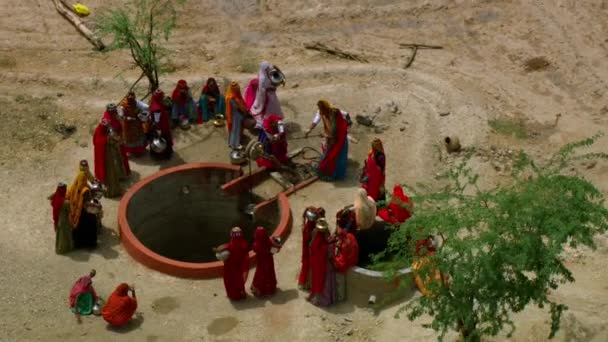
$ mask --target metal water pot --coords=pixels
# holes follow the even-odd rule
[[[157,136],[152,141],[150,145],[151,150],[156,153],[163,153],[167,148],[167,142],[163,137]]]
[[[241,145],[239,149],[238,147],[230,152],[230,159],[232,164],[237,165],[245,163],[247,159],[246,154]]]

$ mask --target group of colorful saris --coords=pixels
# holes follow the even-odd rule
[[[100,312],[101,315],[107,323],[114,327],[120,327],[128,323],[132,318],[137,308],[137,300],[134,287],[122,282],[116,288],[110,296]],[[69,296],[68,302],[70,310],[75,314],[80,323],[82,315],[90,315],[95,313],[95,306],[100,304],[100,300],[93,286],[92,278],[97,274],[93,269],[90,273],[79,278],[72,287]],[[131,296],[128,295],[131,290]]]
[[[52,209],[52,213],[55,233],[56,237],[55,244],[55,250],[57,254],[64,254],[76,248],[95,248],[97,245],[97,240],[98,230],[101,225],[101,205],[95,200],[91,185],[95,180],[89,169],[88,164],[86,160],[82,160],[79,166],[79,170],[77,176],[69,187],[63,183],[59,183],[55,192],[49,198]],[[91,213],[87,207],[91,205],[99,206],[99,213]]]

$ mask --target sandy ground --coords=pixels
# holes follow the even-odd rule
[[[259,62],[266,59],[280,66],[288,78],[287,86],[278,93],[294,130],[309,125],[316,101],[323,97],[354,114],[378,114],[376,121],[384,130],[355,127],[352,134],[361,140],[349,150],[351,178],[336,184],[318,183],[290,197],[297,233],[300,212],[308,205],[322,205],[331,213],[352,200],[356,174],[374,136],[384,140],[388,159],[387,182],[433,182],[435,174],[455,162],[436,152],[444,136],[458,136],[464,145],[505,150],[522,148],[540,158],[563,144],[608,128],[608,0],[568,1],[339,1],[231,1],[191,1],[181,14],[178,28],[169,43],[175,71],[163,77],[161,86],[168,92],[181,77],[194,84],[196,94],[207,77],[245,82],[253,76]],[[183,280],[160,274],[135,263],[121,246],[116,234],[117,201],[106,200],[101,248],[93,252],[80,251],[64,256],[55,255],[50,209],[46,198],[58,181],[71,182],[81,158],[92,159],[91,132],[107,102],[118,100],[137,75],[124,51],[98,54],[54,9],[51,1],[33,0],[14,1],[0,0],[0,123],[0,206],[5,209],[0,217],[0,253],[2,278],[0,285],[0,341],[285,341],[420,341],[435,340],[436,334],[415,322],[393,318],[398,304],[375,314],[347,303],[325,310],[309,305],[295,288],[301,236],[292,233],[276,262],[280,293],[268,301],[252,300],[233,305],[225,297],[221,280]],[[568,251],[567,259],[577,281],[559,288],[552,296],[569,306],[556,341],[606,341],[608,318],[608,238],[598,237],[598,250]],[[101,319],[87,316],[81,326],[67,310],[67,294],[75,279],[96,267],[95,288],[106,297],[118,282],[133,282],[137,285],[140,317],[126,330],[110,331]],[[133,182],[169,165],[194,161],[229,161],[223,132],[208,126],[177,134],[177,153],[173,161],[160,165],[145,158],[132,160]],[[514,341],[543,341],[548,334],[548,312],[530,308],[517,315]],[[487,186],[502,181],[509,160],[494,152],[475,157],[473,163]],[[317,41],[364,55],[370,63],[353,62],[303,49],[303,43]],[[608,164],[601,162],[594,165],[578,165],[574,168],[608,194]],[[490,120],[522,120],[523,139],[505,136],[490,127]],[[411,69],[402,68],[412,51],[399,48],[399,43],[442,45],[444,50],[419,50]],[[55,124],[76,125],[76,133],[65,139],[53,129]],[[86,1],[93,13],[119,1]],[[526,70],[525,62],[538,56],[546,60],[535,70]],[[292,145],[318,146],[318,140],[295,140]],[[607,138],[601,139],[593,149],[606,151]],[[557,126],[553,126],[557,113],[562,115]],[[506,340],[504,334],[490,340]]]

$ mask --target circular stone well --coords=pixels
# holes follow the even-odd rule
[[[136,183],[122,198],[119,208],[119,225],[122,242],[131,256],[142,264],[161,272],[181,277],[194,278],[208,278],[221,276],[223,271],[223,262],[217,261],[215,254],[211,249],[229,241],[231,227],[240,226],[251,247],[255,227],[263,226],[274,236],[285,238],[289,231],[291,220],[291,213],[286,196],[280,193],[275,200],[263,202],[261,198],[250,197],[249,192],[229,193],[221,189],[222,185],[237,178],[246,178],[239,167],[227,164],[215,163],[191,163],[167,169],[154,174]],[[244,213],[243,208],[253,200],[257,209],[253,219]],[[255,254],[250,250],[249,257],[253,264]]]

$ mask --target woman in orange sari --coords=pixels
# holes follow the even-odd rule
[[[213,250],[217,253],[226,250],[229,252],[228,258],[224,262],[224,270],[223,274],[224,284],[229,299],[234,300],[241,300],[246,298],[245,285],[248,276],[249,268],[249,249],[247,241],[244,239],[242,230],[238,227],[236,227],[231,230],[231,241]]]
[[[386,160],[382,142],[380,139],[376,138],[371,142],[371,148],[364,166],[360,177],[361,187],[367,191],[368,196],[369,196],[376,201],[385,199],[385,174]]]
[[[137,301],[134,287],[122,282],[113,292],[104,306],[102,310],[102,316],[104,320],[114,327],[121,327],[131,320],[137,308]],[[129,290],[131,291],[132,297],[128,295]]]
[[[239,84],[233,80],[229,86],[225,99],[227,128],[229,136],[228,143],[230,147],[234,149],[241,145],[241,139],[243,132],[243,126],[245,118],[249,116],[249,112],[242,97]]]
[[[99,224],[99,217],[95,214],[89,213],[86,208],[88,203],[94,198],[88,183],[95,181],[89,169],[87,160],[81,160],[78,174],[73,182],[67,190],[66,198],[70,204],[69,222],[73,228],[72,233],[75,248],[95,248],[97,245],[97,232]]]

